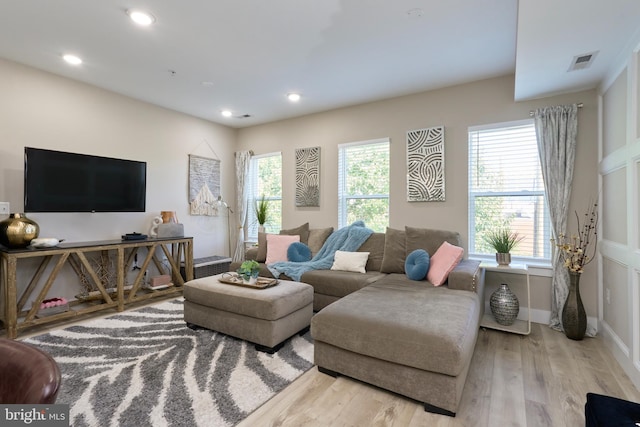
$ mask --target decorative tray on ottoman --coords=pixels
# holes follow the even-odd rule
[[[254,284],[245,283],[240,276],[236,273],[223,273],[221,277],[217,280],[221,283],[228,284],[250,288],[257,289],[263,289],[274,286],[278,284],[278,279],[263,277],[258,277],[256,283]]]

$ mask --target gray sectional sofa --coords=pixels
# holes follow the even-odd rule
[[[387,229],[386,233],[374,233],[357,251],[370,253],[365,273],[325,270],[310,271],[303,274],[301,281],[314,287],[314,316],[311,322],[311,332],[314,339],[314,361],[320,371],[332,375],[342,374],[423,402],[426,410],[451,416],[456,413],[474,350],[483,309],[484,270],[480,268],[478,261],[463,259],[449,275],[447,283],[437,288],[426,280],[414,281],[407,278],[404,269],[405,257],[415,249],[425,249],[431,256],[444,241],[461,247],[460,235],[454,232],[406,227],[405,230]],[[312,252],[319,251],[313,230],[309,230],[307,237]],[[248,251],[247,256],[253,259],[260,256],[256,249]],[[292,232],[300,232],[302,242],[305,232],[303,225]],[[272,276],[263,263],[261,275]],[[289,235],[293,230],[284,230]],[[230,270],[237,268],[233,263]]]

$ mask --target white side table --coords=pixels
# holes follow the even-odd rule
[[[508,266],[499,266],[494,263],[488,263],[482,262],[480,267],[485,269],[486,272],[496,272],[512,274],[524,274],[526,277],[527,299],[527,320],[522,320],[516,319],[512,325],[507,326],[497,323],[491,312],[486,312],[481,320],[480,325],[482,327],[525,335],[530,334],[531,330],[530,280],[528,267],[527,264],[515,264],[513,263]]]

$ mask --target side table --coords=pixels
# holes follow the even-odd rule
[[[531,332],[530,277],[527,264],[515,264],[513,263],[508,266],[499,266],[494,263],[488,263],[482,262],[480,267],[485,269],[486,272],[496,272],[512,274],[526,275],[527,307],[527,320],[522,320],[516,319],[513,324],[508,326],[499,324],[490,312],[486,312],[481,320],[480,325],[482,327],[514,333],[518,334],[527,335]],[[519,307],[523,307],[522,301]]]
[[[196,279],[215,275],[229,271],[229,267],[232,261],[231,257],[219,256],[209,256],[211,257],[197,258],[193,260],[193,278]],[[184,264],[182,264],[180,270],[183,277],[185,277],[185,271]]]

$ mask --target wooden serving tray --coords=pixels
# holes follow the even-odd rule
[[[244,287],[255,289],[263,289],[277,285],[279,283],[278,279],[263,277],[258,277],[255,284],[250,284],[244,283],[240,276],[232,273],[227,273],[229,274],[224,274],[217,280],[221,283]]]

